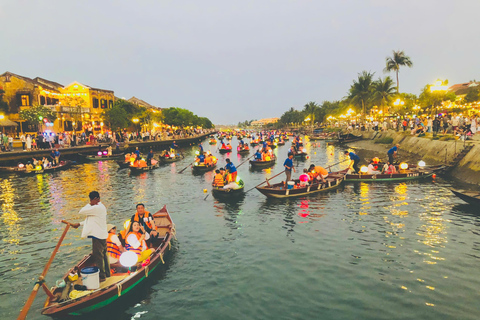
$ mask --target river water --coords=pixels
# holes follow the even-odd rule
[[[221,201],[203,192],[209,188],[213,173],[194,176],[189,168],[182,174],[175,173],[192,162],[195,148],[183,149],[186,156],[182,161],[136,176],[130,176],[128,170],[119,170],[115,162],[84,163],[64,172],[21,178],[13,175],[0,177],[1,222],[0,227],[0,314],[3,319],[15,319],[28,296],[35,280],[41,272],[64,228],[59,220],[82,221],[77,211],[88,202],[88,192],[98,190],[108,210],[108,222],[119,226],[135,212],[135,203],[144,202],[148,211],[156,211],[166,204],[176,225],[178,239],[164,266],[131,296],[122,303],[89,319],[409,319],[479,319],[478,289],[480,284],[480,217],[477,210],[455,198],[448,189],[453,183],[440,178],[402,183],[349,183],[334,191],[309,197],[280,200],[267,198],[254,189],[235,201]],[[80,238],[81,228],[69,231],[47,277],[47,284],[51,286],[74,263],[90,250],[90,241]],[[298,163],[297,172],[311,163],[328,165],[343,159],[342,148],[320,144],[306,143],[310,158]],[[273,169],[252,172],[246,162],[238,170],[248,189],[281,171],[289,146],[283,146],[274,151],[280,158]],[[46,294],[40,291],[29,313],[29,319],[48,319],[40,314]],[[236,154],[218,155],[216,146],[203,145],[218,156],[220,166],[228,155],[237,166],[246,158]]]

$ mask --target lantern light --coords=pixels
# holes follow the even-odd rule
[[[418,162],[418,166],[422,168],[425,167],[426,163],[422,160]]]
[[[128,229],[130,225],[131,221],[132,220],[129,219],[125,220],[124,225],[124,229],[127,230],[128,230]]]
[[[37,165],[35,169],[38,170],[38,171],[43,169],[43,167],[39,165],[38,166]]]
[[[135,265],[137,263],[138,259],[137,255],[135,252],[131,251],[126,251],[122,253],[119,260],[121,264],[125,267],[131,267]]]
[[[20,168],[24,168],[24,164],[22,163],[21,163],[17,166]]]
[[[102,152],[100,151],[98,151],[97,154],[98,156],[102,156]]]
[[[108,153],[109,152],[105,150],[104,152],[103,150],[103,155],[107,155]]]
[[[362,166],[360,170],[362,173],[367,173],[368,172],[368,168],[366,166]]]
[[[408,169],[408,164],[404,162],[400,164],[400,169],[404,170]]]

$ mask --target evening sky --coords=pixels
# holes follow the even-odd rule
[[[384,75],[385,58],[394,50],[402,49],[412,60],[415,67],[400,69],[400,91],[419,94],[422,87],[438,78],[447,78],[451,84],[479,80],[479,61],[480,43],[478,39],[480,0],[409,0],[391,1],[387,0],[279,1],[258,0],[150,1],[48,1],[0,0],[1,33],[0,73],[8,71],[32,78],[38,76],[67,85],[74,81],[95,87],[114,90],[116,96],[128,98],[135,96],[159,107],[184,107],[201,116],[207,116],[216,124],[235,123],[239,121],[279,116],[290,107],[301,109],[308,101],[338,100],[345,96],[354,78],[363,70],[376,72],[376,78]]]

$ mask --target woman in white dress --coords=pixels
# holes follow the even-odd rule
[[[477,130],[477,126],[476,119],[475,117],[472,117],[471,122],[471,127],[470,127],[472,134],[475,134]]]
[[[28,134],[26,138],[26,145],[27,151],[31,151],[32,145],[32,139],[30,134]]]

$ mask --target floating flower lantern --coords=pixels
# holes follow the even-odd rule
[[[425,167],[426,163],[422,160],[418,162],[418,166],[422,168]]]
[[[362,166],[360,170],[362,173],[367,173],[368,172],[368,168],[366,166]]]
[[[400,165],[400,169],[404,170],[408,169],[408,164],[404,162],[403,161]]]

